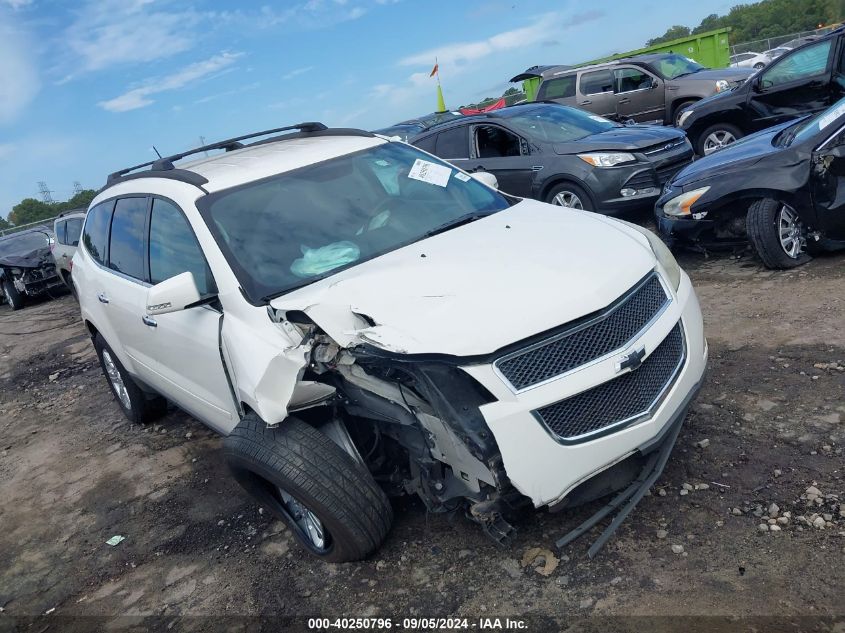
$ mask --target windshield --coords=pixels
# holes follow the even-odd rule
[[[790,145],[796,142],[800,142],[815,136],[817,134],[845,115],[845,97],[826,110],[800,121],[796,126],[786,129],[789,133],[787,137],[788,141],[786,144]]]
[[[385,128],[374,130],[375,133],[390,137],[396,136],[407,142],[411,138],[424,131],[427,128],[421,124],[397,124],[397,125]]]
[[[49,238],[47,234],[39,232],[31,232],[6,239],[0,242],[0,256],[25,256],[37,250],[49,247]]]
[[[527,108],[507,117],[507,121],[520,132],[533,140],[538,140],[554,143],[562,143],[579,140],[588,136],[606,131],[618,125],[600,116],[565,106],[550,106]]]
[[[650,64],[666,79],[674,79],[683,75],[691,74],[705,69],[705,67],[690,59],[679,55],[669,55]]]
[[[509,207],[509,199],[447,164],[404,144],[385,143],[375,147],[207,196],[199,201],[202,214],[248,296],[255,302],[268,299],[424,238],[427,234],[467,217],[493,213]]]

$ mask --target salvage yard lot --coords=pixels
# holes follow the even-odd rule
[[[543,513],[520,522],[518,540],[508,549],[498,549],[475,525],[460,517],[426,515],[420,502],[395,502],[396,522],[383,547],[367,562],[340,565],[317,562],[294,543],[289,531],[250,501],[225,470],[218,437],[187,415],[174,409],[160,424],[144,427],[127,423],[110,394],[72,297],[40,303],[13,315],[5,305],[0,313],[0,596],[1,616],[64,615],[319,615],[331,606],[331,615],[368,616],[531,615],[845,615],[845,579],[845,479],[843,473],[845,434],[845,260],[842,255],[822,257],[790,273],[766,271],[752,260],[686,255],[679,260],[692,277],[703,309],[710,348],[709,373],[663,476],[594,561],[584,558],[587,546],[600,530],[568,547],[548,577],[521,561],[529,548],[547,548],[598,506],[552,515]],[[781,531],[761,531],[774,502]],[[810,526],[814,514],[832,519],[824,529]],[[807,500],[805,492],[812,485],[823,494],[817,501]],[[116,534],[127,538],[113,548],[104,542]]]

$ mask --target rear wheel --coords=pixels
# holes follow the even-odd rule
[[[674,127],[680,127],[679,120],[681,114],[683,110],[694,103],[695,103],[695,100],[689,100],[679,103],[675,108],[673,117]]]
[[[288,525],[302,546],[315,556],[331,562],[346,562],[365,558],[380,546],[392,524],[392,509],[386,495],[366,469],[321,431],[296,418],[289,418],[276,427],[270,427],[254,413],[249,413],[224,441],[224,454],[234,477],[257,500]]]
[[[566,182],[555,186],[550,190],[547,196],[546,201],[552,205],[568,207],[574,209],[590,211],[594,209],[589,196],[583,188],[573,183]]]
[[[16,289],[12,280],[6,277],[3,281],[3,292],[12,310],[15,311],[24,307],[24,295]]]
[[[132,422],[142,424],[151,422],[163,416],[167,409],[167,401],[160,396],[147,394],[138,386],[122,365],[113,351],[98,332],[94,339],[94,345],[101,364],[102,369],[111,390],[124,415]]]
[[[806,250],[806,231],[796,211],[789,206],[779,201],[767,198],[755,201],[749,209],[746,222],[749,239],[763,263],[769,269],[787,269],[797,267],[810,261],[811,257]]]
[[[696,150],[699,156],[705,156],[726,147],[742,137],[743,133],[739,128],[731,124],[724,123],[713,125],[704,130],[698,139]]]
[[[760,62],[757,63],[752,67],[756,70],[762,69],[765,65],[764,63]]]

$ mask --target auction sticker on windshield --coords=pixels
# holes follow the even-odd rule
[[[436,185],[442,187],[446,187],[450,176],[452,172],[450,168],[417,158],[410,170],[407,177],[414,179]]]

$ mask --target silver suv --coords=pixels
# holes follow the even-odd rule
[[[87,210],[83,208],[66,211],[56,218],[54,222],[54,242],[51,247],[57,270],[62,280],[75,296],[76,292],[72,280],[72,260],[78,246],[85,216]]]

